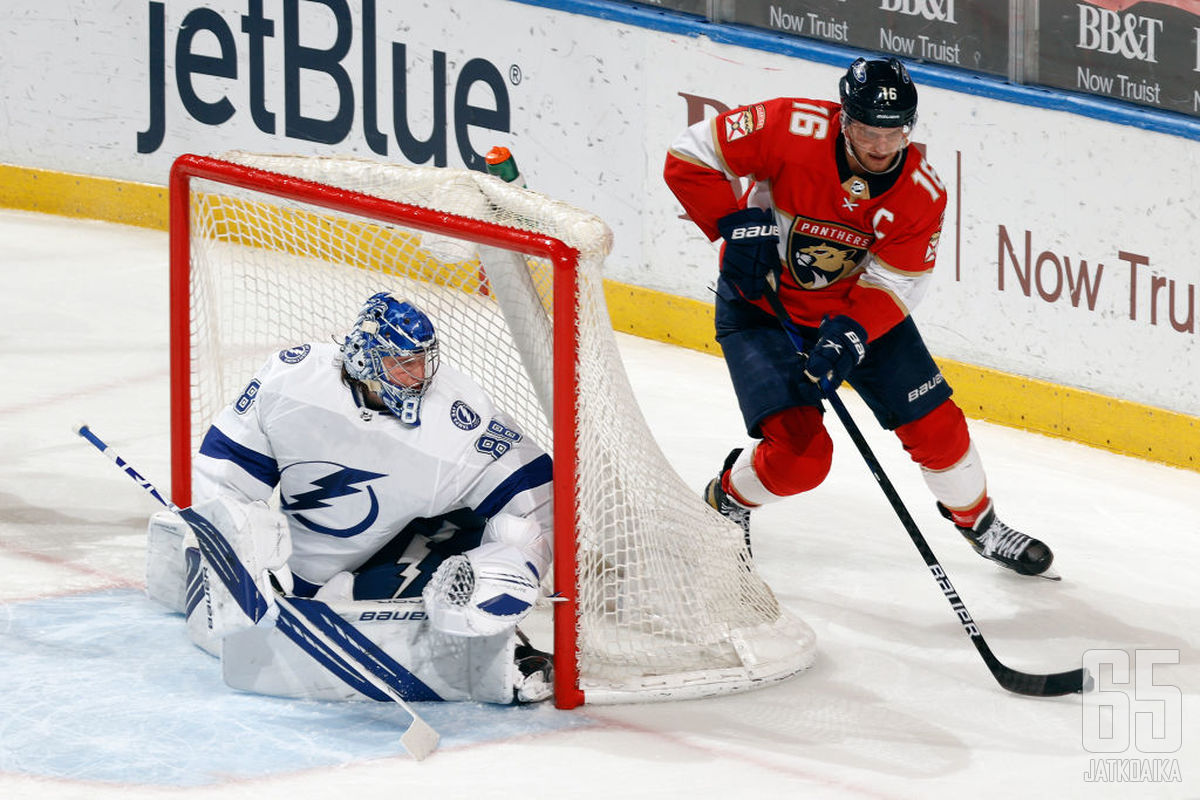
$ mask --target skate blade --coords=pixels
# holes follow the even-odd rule
[[[1060,582],[1063,578],[1052,566],[1047,568],[1044,572],[1034,575],[1019,572],[1013,568],[1000,564],[996,564],[997,567],[1007,573],[1023,578],[1038,578],[1050,581]]]

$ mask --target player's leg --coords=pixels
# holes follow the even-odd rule
[[[741,525],[749,540],[749,513],[754,507],[819,486],[828,473],[832,457],[832,443],[823,425],[818,389],[805,377],[794,347],[773,316],[745,302],[718,297],[716,308],[717,335],[749,435],[759,441],[751,446],[732,450],[719,473],[706,487],[705,499],[720,512]]]
[[[1023,574],[1039,574],[1048,568],[1053,557],[1047,545],[1007,526],[996,517],[994,505],[988,494],[984,469],[979,455],[972,442],[964,414],[951,398],[951,390],[929,353],[914,322],[909,318],[869,345],[865,360],[852,372],[848,382],[860,394],[884,429],[894,430],[910,457],[919,465],[923,477],[945,515],[981,555]]]

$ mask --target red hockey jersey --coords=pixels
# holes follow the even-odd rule
[[[946,201],[945,186],[915,145],[906,146],[901,163],[884,175],[862,177],[851,173],[841,132],[840,106],[833,102],[792,98],[779,98],[731,110],[691,126],[671,145],[663,177],[692,219],[711,240],[718,238],[716,220],[747,205],[772,209],[781,232],[781,298],[795,322],[815,327],[827,315],[847,314],[863,325],[873,340],[902,320],[924,292],[935,261]],[[746,177],[754,183],[740,199],[731,180]],[[769,310],[764,299],[756,303]]]

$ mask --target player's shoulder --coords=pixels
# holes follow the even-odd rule
[[[784,160],[797,161],[807,161],[819,152],[827,152],[838,130],[839,104],[825,100],[791,96],[775,98],[746,108],[757,127],[763,129],[771,143],[774,156]]]
[[[489,394],[471,375],[444,361],[438,366],[438,371],[432,383],[431,393],[442,405],[451,406],[456,402],[467,405],[480,414],[490,414],[493,409],[493,402]]]
[[[917,145],[909,144],[904,165],[896,187],[903,195],[906,203],[910,208],[914,215],[923,216],[941,215],[947,204],[947,188],[932,163]]]
[[[823,129],[822,120],[829,121],[834,119],[840,107],[837,103],[825,100],[801,97],[781,96],[746,105],[740,109],[741,113],[748,116],[751,123],[758,128],[767,127],[807,135],[813,135]]]
[[[497,420],[506,427],[515,429],[517,433],[524,433],[508,412],[497,404],[491,396],[471,375],[443,362],[423,402],[422,416],[431,413],[449,420],[457,428],[469,433],[481,426],[485,427]]]
[[[341,362],[341,353],[339,345],[332,343],[305,343],[287,347],[272,353],[266,360],[259,373],[260,379],[265,383],[286,383],[300,379],[314,372],[337,369]]]

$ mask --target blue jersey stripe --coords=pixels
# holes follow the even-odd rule
[[[490,493],[473,511],[488,519],[497,513],[521,492],[547,484],[552,480],[552,460],[549,455],[544,454],[517,470]]]
[[[278,484],[280,475],[277,463],[273,457],[260,453],[234,441],[213,425],[207,431],[200,448],[200,454],[216,459],[231,461],[252,477],[269,486],[273,487]]]

